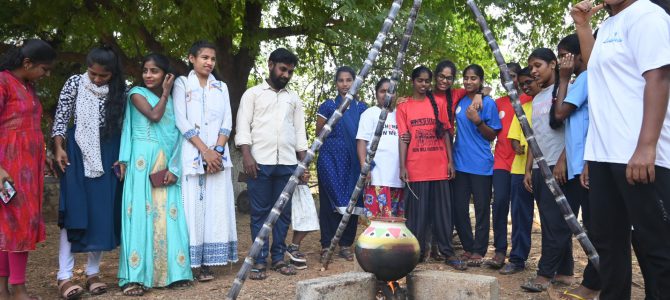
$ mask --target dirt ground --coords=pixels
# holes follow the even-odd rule
[[[272,271],[268,272],[269,277],[263,281],[246,280],[238,299],[295,299],[296,282],[303,280],[327,276],[354,270],[354,263],[337,258],[326,271],[319,271],[318,257],[319,249],[319,232],[309,234],[303,243],[302,249],[308,256],[309,268],[301,271],[295,276],[284,276]],[[233,279],[249,249],[251,243],[249,221],[249,215],[238,214],[237,219],[240,261],[232,265],[214,268],[216,275],[216,280],[206,283],[195,283],[193,287],[183,290],[152,289],[144,295],[144,299],[223,299],[231,286]],[[47,225],[47,241],[38,246],[38,250],[30,254],[28,270],[28,288],[35,294],[45,299],[58,299],[56,276],[58,265],[58,227],[52,222]],[[535,224],[532,236],[533,243],[526,271],[513,275],[502,276],[494,270],[484,268],[471,268],[462,273],[494,276],[499,280],[502,299],[556,299],[556,294],[562,292],[565,288],[552,288],[549,292],[533,294],[522,291],[518,286],[529,278],[534,276],[540,253],[540,242],[541,238],[538,224]],[[110,286],[108,293],[97,297],[83,296],[90,299],[126,299],[118,287],[116,276],[118,264],[118,250],[103,254],[102,271],[102,280]],[[576,240],[573,244],[575,256],[575,287],[581,280],[581,275],[587,260]],[[643,279],[637,266],[633,274],[633,299],[644,299]],[[80,254],[76,257],[75,280],[83,286],[85,276],[84,272],[86,257]],[[443,270],[454,271],[442,263],[425,263],[419,265],[417,269]],[[455,244],[457,251],[462,251],[459,244]],[[359,235],[365,226],[359,225]],[[488,256],[494,252],[490,246]]]

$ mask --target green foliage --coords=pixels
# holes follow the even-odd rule
[[[60,88],[69,75],[85,71],[82,64],[88,49],[103,42],[121,51],[129,79],[138,79],[140,72],[138,64],[142,56],[150,52],[161,52],[169,56],[178,70],[186,71],[186,54],[191,43],[198,39],[209,39],[219,47],[217,55],[219,74],[229,85],[234,112],[245,88],[261,81],[267,74],[267,54],[277,46],[286,46],[298,54],[300,61],[292,88],[300,93],[308,113],[308,124],[314,124],[318,104],[335,94],[332,78],[335,66],[346,65],[359,69],[389,9],[391,1],[357,0],[278,0],[274,1],[246,0],[191,1],[181,0],[9,0],[4,2],[0,11],[0,42],[7,44],[26,37],[39,37],[52,42],[59,52],[60,61],[52,76],[39,84],[46,114],[53,114]],[[432,68],[442,59],[452,59],[460,69],[471,63],[483,65],[491,85],[497,81],[498,73],[493,57],[464,0],[424,0],[404,67],[404,77],[399,87],[399,95],[409,93],[408,75],[413,67],[423,64]],[[544,46],[554,48],[558,40],[570,31],[564,20],[572,0],[483,0],[478,3],[489,16],[488,22],[504,49],[509,49],[506,58],[524,63],[527,54],[535,47]],[[391,74],[412,0],[406,0],[375,67],[359,93],[360,99],[373,104],[373,86],[378,79]]]

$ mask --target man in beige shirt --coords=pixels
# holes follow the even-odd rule
[[[306,137],[304,112],[302,103],[296,93],[285,88],[292,76],[298,60],[294,54],[283,48],[279,48],[271,53],[268,63],[269,77],[262,83],[247,90],[242,96],[237,116],[235,144],[242,150],[244,173],[250,178],[247,182],[251,203],[251,215],[252,241],[256,238],[275,203],[296,167],[299,159],[304,157],[308,146]],[[266,278],[266,259],[270,248],[273,269],[284,275],[292,275],[296,273],[292,265],[284,262],[284,254],[286,250],[285,240],[291,220],[291,205],[289,201],[272,229],[272,244],[269,248],[267,238],[257,258],[249,278],[258,280]]]

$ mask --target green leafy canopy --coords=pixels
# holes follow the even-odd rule
[[[300,93],[313,123],[317,105],[327,97],[334,95],[333,72],[336,66],[345,65],[359,68],[389,9],[391,1],[355,0],[278,0],[272,1],[242,0],[192,1],[184,0],[4,0],[0,12],[0,50],[4,51],[12,42],[29,37],[39,37],[52,43],[59,53],[59,62],[51,77],[40,82],[40,95],[45,107],[45,116],[52,115],[60,88],[69,75],[83,71],[83,62],[88,49],[104,42],[120,51],[129,80],[138,80],[141,74],[139,62],[143,56],[151,52],[159,52],[168,56],[177,71],[186,72],[187,51],[193,41],[200,39],[210,40],[218,46],[217,65],[220,77],[230,86],[232,112],[237,112],[240,97],[247,87],[257,83],[267,75],[267,56],[274,47],[285,46],[296,52],[301,60],[291,87]],[[498,72],[492,55],[464,0],[432,0],[423,2],[404,67],[405,74],[420,63],[432,68],[441,59],[450,58],[461,69],[472,62],[484,66],[489,83],[496,82]],[[523,1],[483,0],[478,3],[489,16],[488,21],[509,60],[524,62],[527,54],[535,47],[544,46],[554,48],[558,40],[571,31],[565,17],[572,2],[564,0],[531,0]],[[376,80],[391,73],[412,0],[407,0],[375,66],[360,94],[361,99],[372,102],[372,89]],[[406,75],[400,86],[400,94],[408,92],[408,79]]]

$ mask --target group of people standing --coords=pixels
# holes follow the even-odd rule
[[[212,75],[216,54],[214,45],[202,41],[194,43],[188,55],[191,70],[187,76],[174,77],[165,55],[149,54],[141,62],[142,77],[138,85],[128,90],[118,54],[109,47],[93,48],[86,57],[87,72],[69,77],[61,91],[51,135],[54,142],[54,168],[60,179],[59,225],[60,233],[58,284],[60,297],[67,299],[78,298],[86,291],[94,295],[105,293],[108,287],[99,277],[102,252],[120,247],[118,278],[124,295],[139,296],[152,287],[186,288],[194,278],[192,268],[200,268],[196,280],[207,281],[214,279],[210,266],[223,265],[237,261],[237,235],[231,173],[232,164],[226,144],[233,125],[227,86]],[[45,238],[41,207],[45,154],[40,124],[42,110],[31,83],[49,74],[57,53],[42,40],[29,39],[6,54],[2,63],[1,106],[3,142],[1,180],[16,187],[16,196],[2,205],[3,222],[1,267],[2,299],[9,298],[8,283],[12,285],[12,299],[28,298],[24,288],[27,253]],[[72,281],[75,253],[88,253],[85,288]]]
[[[562,299],[618,299],[631,298],[631,240],[645,279],[647,299],[663,299],[670,282],[670,228],[668,224],[666,141],[670,119],[667,107],[670,84],[670,52],[656,50],[654,39],[670,50],[670,18],[668,1],[630,0],[612,1],[593,7],[590,1],[580,2],[570,10],[578,32],[562,39],[555,50],[541,47],[532,51],[524,68],[515,63],[508,64],[523,109],[542,153],[575,215],[581,210],[583,223],[601,258],[599,272],[589,261],[580,286],[563,292]],[[542,230],[541,255],[536,276],[520,286],[530,292],[543,292],[551,285],[571,285],[574,280],[572,233],[530,150],[509,98],[491,99],[483,88],[484,72],[479,65],[468,65],[462,72],[464,89],[452,88],[457,71],[452,61],[441,61],[433,71],[422,65],[411,73],[412,95],[397,100],[397,106],[391,105],[372,166],[371,177],[360,202],[361,214],[371,217],[403,216],[421,244],[421,260],[443,260],[457,271],[482,265],[498,269],[502,275],[524,271],[530,250],[534,203],[538,207]],[[334,213],[344,209],[367,154],[388,85],[386,78],[376,84],[377,106],[366,109],[356,98],[333,130],[334,141],[324,143],[318,165],[321,206],[320,217],[331,216],[335,225],[341,217]],[[324,124],[345,95],[348,67],[341,67],[336,74],[336,84],[341,95],[319,107],[320,125]],[[604,8],[610,15],[594,36],[589,23],[594,13]],[[348,227],[340,241],[340,254],[345,256],[354,238],[354,230]],[[325,252],[336,228],[322,220],[322,246]],[[457,256],[452,247],[452,233],[455,228],[465,252]],[[491,222],[494,234],[494,254],[486,260]],[[508,257],[507,220],[511,210],[511,250]],[[474,233],[470,219],[469,206],[472,199],[475,212]],[[351,161],[355,149],[358,153],[358,161]]]
[[[102,294],[108,287],[99,278],[101,254],[121,245],[118,279],[125,295],[139,296],[152,287],[185,288],[194,278],[192,268],[200,269],[194,279],[205,282],[214,278],[210,267],[238,261],[229,140],[233,126],[227,86],[213,75],[217,52],[212,44],[202,41],[194,43],[187,56],[192,69],[186,77],[172,75],[167,57],[150,53],[142,62],[142,82],[128,91],[118,56],[111,48],[93,48],[86,58],[87,72],[69,77],[61,93],[53,126],[54,156],[62,185],[59,212],[60,239],[58,285],[62,298],[78,298],[86,289],[73,282],[74,253],[88,253],[85,288],[92,294]],[[384,103],[391,81],[383,77],[375,86],[375,107],[355,97],[321,148],[317,162],[320,204],[321,256],[324,260],[366,158],[382,108],[389,111],[366,187],[354,213],[368,217],[404,217],[420,244],[422,261],[439,260],[457,270],[483,266],[499,269],[502,275],[524,271],[530,250],[534,205],[538,207],[542,230],[541,255],[536,276],[520,285],[525,291],[542,292],[552,284],[572,284],[574,272],[572,233],[531,152],[509,97],[491,99],[482,67],[473,63],[462,70],[463,89],[454,87],[458,72],[455,63],[444,59],[432,69],[419,65],[411,74],[411,95],[399,98],[387,108]],[[670,52],[657,49],[670,49],[670,6],[665,0],[608,0],[596,7],[584,0],[571,9],[577,32],[562,39],[555,50],[537,47],[527,59],[527,68],[513,62],[507,65],[536,141],[575,215],[581,210],[583,223],[601,258],[599,271],[589,261],[580,286],[562,293],[562,299],[612,299],[631,298],[631,241],[641,267],[648,300],[670,296],[670,224],[668,218],[670,151]],[[0,175],[3,195],[15,188],[17,193],[0,205],[0,299],[28,299],[24,284],[28,251],[45,238],[41,207],[45,153],[40,124],[42,111],[32,83],[49,74],[56,52],[42,40],[29,40],[7,53],[0,65]],[[297,165],[307,152],[304,109],[296,93],[286,88],[298,63],[296,55],[280,47],[268,59],[269,77],[243,94],[237,116],[235,144],[240,149],[251,201],[251,237],[254,241]],[[272,230],[272,243],[266,240],[251,271],[250,279],[265,280],[269,254],[273,271],[291,276],[307,262],[299,247],[307,232],[295,232],[290,246],[284,243],[292,221],[290,200]],[[349,92],[357,73],[353,68],[344,65],[335,71],[336,97],[319,105],[316,128],[319,133]],[[339,242],[339,256],[352,261],[357,219],[353,215]],[[589,23],[593,14],[603,8],[610,14],[594,36]],[[465,251],[457,255],[451,241],[455,229]],[[491,223],[495,252],[486,259]],[[507,220],[511,210],[511,250],[508,255]],[[468,207],[473,202],[475,221],[473,228]],[[299,180],[308,182],[308,172]]]

